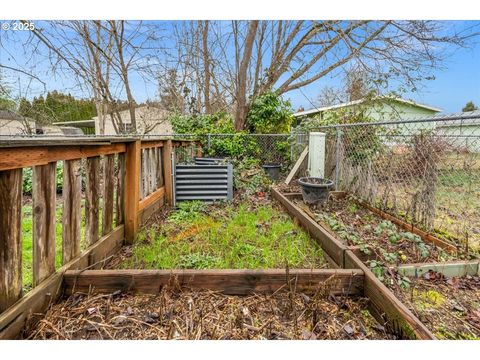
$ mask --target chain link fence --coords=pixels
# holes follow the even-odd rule
[[[209,134],[207,137],[207,151],[209,155],[214,156],[239,158],[246,157],[255,158],[259,160],[261,164],[278,164],[287,170],[298,157],[308,141],[308,134]]]
[[[321,127],[317,130],[326,133],[326,162],[325,177],[334,179],[337,190],[345,190],[370,204],[405,220],[409,223],[453,242],[466,251],[480,251],[480,111],[444,117],[440,116],[430,118],[405,121],[347,124]]]

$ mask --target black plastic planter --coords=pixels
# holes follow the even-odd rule
[[[333,181],[326,179],[315,177],[303,177],[298,180],[302,190],[303,201],[307,204],[311,205],[319,203],[324,203],[328,198],[329,192],[333,185]]]
[[[279,164],[266,164],[262,166],[265,171],[270,179],[274,181],[276,181],[280,179],[280,173],[281,165]]]

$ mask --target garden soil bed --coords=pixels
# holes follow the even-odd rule
[[[411,278],[409,288],[392,285],[390,287],[395,294],[427,327],[438,339],[475,339],[480,340],[480,277],[469,276],[461,278],[448,278],[439,273],[430,271],[421,278]]]
[[[32,328],[27,328],[23,338],[30,339],[237,339],[394,339],[395,337],[385,332],[384,328],[376,322],[366,309],[368,299],[328,295],[320,290],[310,294],[281,291],[270,295],[230,296],[215,292],[204,291],[177,290],[164,288],[158,295],[133,295],[116,292],[112,294],[86,294],[76,293],[51,307],[45,316]]]
[[[293,203],[300,208],[344,243],[349,246],[355,246],[359,248],[359,256],[374,267],[389,266],[405,263],[444,261],[462,258],[461,254],[453,255],[432,244],[425,243],[419,236],[404,230],[391,222],[383,219],[366,208],[360,205],[353,199],[348,197],[342,198],[331,197],[325,205],[311,206],[305,205],[301,199],[292,199]]]

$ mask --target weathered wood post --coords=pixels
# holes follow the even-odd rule
[[[0,171],[0,313],[4,311],[22,297],[22,249],[21,242],[22,176],[22,169],[16,169],[14,170]]]
[[[125,240],[127,244],[132,244],[135,240],[138,230],[138,218],[140,195],[141,158],[141,140],[137,140],[127,144],[126,148],[125,185]]]
[[[173,205],[173,182],[172,173],[173,175],[172,168],[172,159],[173,145],[172,140],[167,140],[163,148],[162,155],[163,170],[165,191],[165,200],[168,205]]]

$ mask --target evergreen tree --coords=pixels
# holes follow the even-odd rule
[[[466,103],[466,104],[462,109],[463,112],[468,112],[478,110],[478,107],[472,102],[474,101],[470,101]]]

